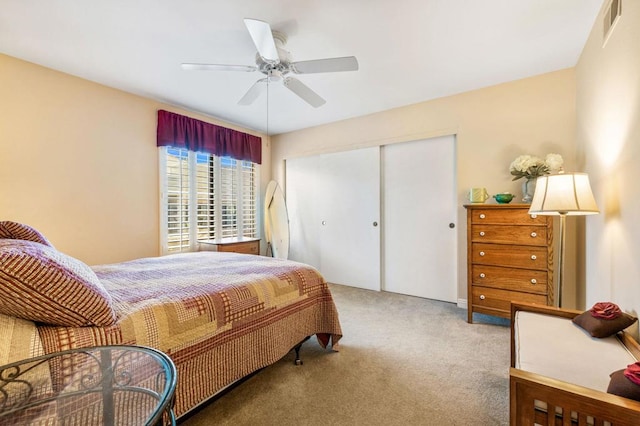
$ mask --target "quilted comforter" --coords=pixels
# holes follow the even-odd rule
[[[316,335],[323,348],[329,345],[336,351],[342,333],[337,312],[329,288],[321,275],[313,267],[295,262],[260,256],[213,252],[199,252],[144,259],[92,267],[113,301],[118,322],[113,325],[102,327],[91,326],[73,327],[34,325],[36,333],[25,320],[14,321],[6,317],[2,321],[12,323],[10,339],[30,339],[30,356],[81,347],[121,344],[134,344],[152,347],[167,353],[176,365],[178,373],[175,413],[178,417],[195,407],[231,383],[278,360],[307,336]]]

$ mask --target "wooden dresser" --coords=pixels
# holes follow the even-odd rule
[[[510,302],[514,301],[553,305],[553,216],[532,215],[528,214],[529,204],[498,205],[494,204],[471,204],[465,206],[467,212],[468,323],[473,323],[473,312],[510,318]]]
[[[234,252],[238,253],[260,255],[260,239],[254,238],[245,238],[241,240],[237,238],[224,238],[221,240],[207,240],[199,241],[200,245],[200,250],[212,250],[222,252]]]

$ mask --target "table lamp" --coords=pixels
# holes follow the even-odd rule
[[[589,182],[588,174],[584,173],[562,173],[538,177],[534,194],[529,210],[529,214],[548,215],[556,215],[560,217],[560,251],[558,261],[559,268],[557,306],[562,307],[562,294],[564,275],[565,233],[565,221],[567,215],[587,215],[599,213]]]

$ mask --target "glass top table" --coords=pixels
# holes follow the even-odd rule
[[[177,377],[175,365],[165,353],[146,347],[121,345],[76,349],[50,354],[16,362],[0,367],[0,424],[25,425],[137,425],[176,424],[172,409]]]

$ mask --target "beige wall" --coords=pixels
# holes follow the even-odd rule
[[[640,212],[640,167],[637,162],[640,155],[640,56],[637,45],[640,38],[640,1],[623,1],[623,13],[607,44],[603,47],[602,13],[598,17],[576,68],[577,94],[577,131],[578,159],[589,174],[595,196],[601,211],[600,215],[586,218],[585,250],[586,266],[586,307],[596,302],[612,300],[625,309],[636,313],[640,312]]]
[[[284,159],[300,156],[414,140],[447,134],[457,134],[457,166],[456,175],[458,191],[457,227],[458,233],[458,299],[466,299],[466,211],[462,206],[468,201],[467,192],[470,187],[485,186],[491,194],[506,191],[520,194],[520,181],[512,182],[508,167],[515,157],[522,154],[545,155],[550,152],[563,154],[568,170],[575,166],[575,77],[573,68],[535,77],[379,113],[273,137],[272,141],[273,177],[284,186]],[[575,289],[564,296],[567,305],[575,303]]]
[[[229,127],[234,127],[212,119],[9,57],[0,54],[0,220],[12,220],[27,223],[38,229],[60,250],[91,264],[106,263],[159,254],[159,208],[158,157],[156,145],[156,109],[165,109]],[[269,142],[263,137],[262,187],[271,178]]]

